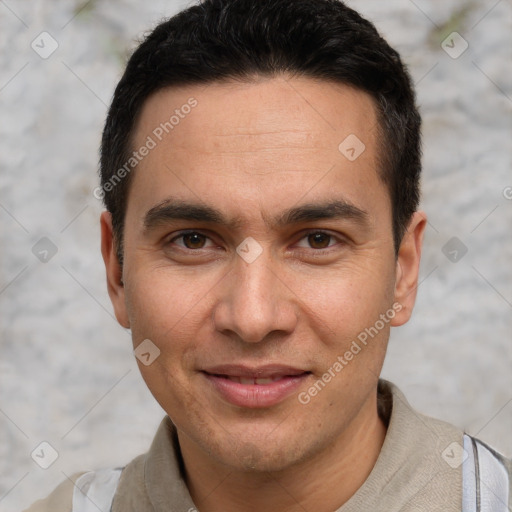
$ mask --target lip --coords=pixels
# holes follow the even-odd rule
[[[269,365],[254,367],[243,365],[234,365],[230,364],[211,367],[201,372],[219,395],[228,402],[234,405],[245,408],[261,408],[270,407],[281,402],[296,391],[311,373],[306,370],[284,365]],[[254,382],[249,383],[250,379]]]

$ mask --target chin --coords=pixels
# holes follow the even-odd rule
[[[250,473],[278,472],[286,469],[297,462],[292,456],[291,458],[282,453],[269,453],[269,449],[260,447],[247,443],[235,452],[230,454],[227,461],[224,453],[224,463],[239,471]]]
[[[210,446],[210,455],[223,464],[238,471],[252,473],[277,472],[284,470],[306,458],[307,454],[303,443],[298,440],[292,446],[289,434],[280,439],[275,437],[270,441],[267,435],[262,435],[260,439],[255,439],[253,435],[250,440],[241,440],[234,442],[233,437],[229,437],[222,441],[216,444],[213,451]]]

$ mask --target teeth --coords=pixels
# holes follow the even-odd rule
[[[266,378],[256,378],[258,379],[254,379],[254,383],[257,384],[262,385],[269,384],[273,382],[278,379]]]
[[[240,383],[246,385],[267,385],[271,383],[281,379],[281,376],[278,376],[266,378],[252,378],[232,376],[224,376],[228,379],[234,382]]]

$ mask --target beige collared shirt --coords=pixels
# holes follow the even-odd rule
[[[388,425],[386,437],[377,461],[368,478],[348,502],[341,506],[336,512],[460,512],[462,500],[462,460],[463,432],[450,424],[425,416],[413,410],[401,392],[392,383],[380,380],[378,394],[379,413]],[[161,423],[148,453],[139,456],[129,463],[122,472],[113,503],[112,512],[197,512],[189,493],[183,475],[181,454],[175,428],[167,415]],[[25,512],[70,512],[72,508],[73,483],[65,481],[49,497],[34,504]],[[505,460],[507,470],[512,473],[512,461]],[[73,480],[77,479],[81,474],[75,474]]]

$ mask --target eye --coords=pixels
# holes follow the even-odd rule
[[[320,250],[325,249],[333,246],[329,244],[335,237],[328,233],[323,231],[315,230],[316,231],[311,231],[305,234],[301,240],[306,239],[310,247],[311,248]]]
[[[207,249],[206,241],[211,241],[210,237],[198,231],[190,231],[186,232],[183,232],[169,240],[168,244],[175,244],[187,250],[194,250]],[[319,251],[325,249],[327,249],[335,245],[334,241],[343,242],[330,233],[318,230],[314,230],[304,234],[300,241],[305,240],[308,246],[298,245],[298,247],[314,249]],[[179,239],[183,243],[176,243]]]
[[[187,232],[184,232],[170,240],[169,244],[173,243],[177,240],[183,239],[183,244],[177,244],[177,245],[186,249],[194,250],[201,249],[205,248],[205,241],[210,239],[205,235],[196,231],[191,231]]]

